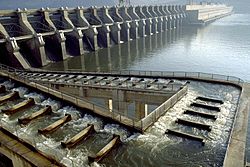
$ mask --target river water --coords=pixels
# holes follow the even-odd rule
[[[142,39],[141,39],[107,49],[102,49],[94,53],[86,53],[85,55],[78,57],[73,57],[63,62],[59,62],[45,67],[47,69],[57,70],[74,69],[86,71],[99,71],[122,70],[140,70],[163,71],[191,71],[213,73],[236,76],[250,82],[250,14],[246,13],[235,13],[233,15],[223,18],[203,27],[183,27],[179,29],[158,34]],[[151,147],[152,156],[157,156],[152,153],[157,148],[165,149],[164,142],[157,144],[149,140],[150,145],[141,145],[142,150],[140,150],[140,154],[143,154],[143,147]],[[247,152],[247,160],[250,160],[250,133],[248,133]],[[137,163],[139,160],[139,158],[127,159]],[[129,155],[129,157],[136,157],[138,149],[133,155]],[[185,156],[178,154],[176,159]],[[193,156],[198,156],[199,153],[193,153]],[[221,166],[212,163],[211,166]],[[188,167],[193,165],[187,164]],[[118,154],[116,158],[120,158]],[[110,163],[115,162],[109,160]],[[160,150],[157,150],[160,155]],[[183,167],[183,164],[178,165]],[[204,164],[198,164],[201,165],[207,166]],[[175,163],[173,166],[177,166]],[[150,160],[148,162],[150,165]]]
[[[62,133],[65,130],[65,134],[72,129],[75,133],[86,126],[86,122],[94,122],[96,128],[99,132],[116,131],[124,137],[124,145],[113,152],[100,164],[95,165],[108,166],[118,166],[122,167],[129,166],[168,166],[172,167],[181,166],[221,166],[223,161],[228,135],[234,114],[235,105],[239,92],[231,87],[222,87],[218,85],[213,86],[209,84],[201,84],[194,82],[191,86],[187,96],[168,113],[165,115],[143,135],[137,134],[130,134],[116,125],[103,125],[103,121],[88,115],[82,115],[73,108],[66,108],[60,109],[60,104],[50,99],[44,100],[46,104],[55,104],[55,113],[52,120],[48,120],[47,124],[52,122],[66,112],[75,113],[76,117],[81,117],[78,121],[74,120],[74,124],[70,124],[49,138],[43,137],[39,139],[42,148],[43,143],[56,147],[60,146],[60,140],[67,140],[70,136],[64,137],[56,134]],[[191,71],[213,73],[236,76],[250,82],[250,15],[248,9],[249,5],[242,1],[236,1],[239,5],[235,14],[221,19],[203,27],[184,27],[174,30],[157,34],[106,49],[101,49],[96,52],[87,53],[82,56],[73,57],[66,60],[48,65],[45,69],[54,70],[65,70],[70,69],[86,71],[134,70],[169,71]],[[202,131],[191,129],[193,133],[203,136],[207,139],[207,144],[203,147],[195,142],[188,141],[166,135],[163,134],[167,128],[183,128],[187,131],[191,130],[184,127],[178,127],[174,124],[174,120],[178,117],[183,117],[180,113],[192,100],[196,95],[204,95],[205,91],[205,95],[217,92],[217,97],[222,98],[226,101],[219,119],[214,123],[208,120],[215,128],[209,133]],[[110,139],[110,135],[104,135],[101,133],[75,150],[67,150],[63,152],[59,149],[60,153],[75,160],[79,159],[79,163],[87,166],[87,162],[86,154],[96,152],[103,143],[98,143],[100,138],[105,142]],[[54,0],[49,1],[29,1],[24,2],[22,7],[34,8],[38,8],[46,5],[51,7],[55,7],[61,4]],[[13,1],[1,1],[0,9],[13,9],[21,6]],[[35,126],[32,124],[24,129],[30,133],[36,132],[37,128],[44,126],[44,121]],[[64,1],[65,6],[76,6],[83,5],[75,0],[73,4],[68,1]],[[93,145],[92,140],[98,147],[89,152],[90,148]],[[248,133],[248,152],[250,151],[250,133]],[[3,119],[11,122],[11,118],[3,117]],[[106,5],[110,5],[114,2],[105,1]],[[248,153],[246,158],[250,161],[250,154]],[[97,5],[101,1],[92,1]],[[66,159],[64,163],[69,163]]]
[[[68,69],[73,69],[91,71],[125,70],[140,70],[163,71],[189,71],[213,73],[236,76],[250,81],[249,59],[250,53],[250,36],[248,35],[250,31],[250,14],[234,14],[203,27],[186,27],[146,37],[146,38],[112,47],[108,49],[107,48],[101,49],[94,53],[87,53],[82,56],[73,57],[63,62],[58,62],[45,67],[47,69],[59,70]]]
[[[165,167],[182,167],[187,166],[198,167],[202,166],[207,167],[211,166],[216,167],[222,166],[225,154],[229,136],[233,121],[240,91],[234,87],[193,81],[190,83],[187,95],[183,97],[180,101],[147,130],[144,134],[134,133],[118,125],[107,122],[82,110],[76,109],[68,104],[64,104],[41,93],[35,92],[17,84],[14,84],[9,81],[1,81],[1,84],[5,85],[9,91],[18,91],[22,99],[18,99],[7,103],[0,104],[0,110],[10,107],[28,98],[35,98],[36,105],[21,112],[16,113],[10,116],[0,113],[1,124],[11,129],[13,133],[18,135],[19,137],[28,141],[47,154],[54,156],[67,166],[84,167],[89,167],[87,156],[95,154],[112,138],[112,134],[118,134],[121,138],[122,144],[117,148],[113,150],[99,163],[90,164],[91,167],[96,167],[100,166],[107,167],[150,167],[154,166]],[[61,142],[69,139],[87,126],[87,124],[93,124],[95,128],[96,132],[85,141],[80,143],[79,145],[71,149],[62,149]],[[207,102],[207,103],[200,101],[202,103],[219,106],[222,110],[219,112],[190,107],[190,104],[194,101],[197,96],[210,96],[223,100],[224,104],[221,105]],[[52,106],[53,113],[33,121],[26,126],[20,126],[17,121],[18,118],[26,116],[42,108],[47,105]],[[48,135],[41,135],[37,133],[38,129],[43,128],[63,117],[66,113],[72,115],[72,120],[54,132]],[[206,145],[202,146],[201,143],[165,134],[166,129],[172,129],[203,137]],[[213,126],[211,132],[175,123],[178,118],[195,121]],[[195,116],[191,116],[183,113],[186,108],[190,108],[197,111],[209,113],[217,115],[217,120],[207,119]],[[1,96],[9,93],[2,93]]]

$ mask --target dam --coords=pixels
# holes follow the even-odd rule
[[[186,24],[196,24],[196,23],[212,21],[220,17],[228,15],[232,13],[232,7],[221,5],[209,5],[188,5],[184,6],[178,5],[152,6],[137,6],[107,7],[105,6],[100,8],[94,7],[87,8],[79,7],[72,9],[62,7],[58,9],[54,9],[44,8],[31,10],[23,9],[17,9],[16,11],[4,10],[0,11],[0,38],[1,56],[3,56],[3,63],[11,66],[14,64],[26,69],[33,67],[39,67],[47,65],[50,62],[54,62],[64,60],[72,56],[81,55],[86,52],[99,50],[97,48],[105,48],[120,44],[169,30],[178,28]]]
[[[14,166],[21,162],[26,166],[30,165],[40,166],[44,164],[58,166],[88,166],[88,164],[103,164],[109,166],[124,166],[124,162],[129,166],[136,166],[140,164],[144,166],[163,166],[168,165],[179,166],[195,164],[201,166],[213,165],[218,166],[245,166],[245,141],[248,110],[248,84],[235,77],[213,74],[199,73],[156,71],[139,71],[97,72],[48,71],[35,69],[27,70],[22,70],[1,65],[1,100],[8,100],[1,105],[1,111],[19,111],[8,114],[1,112],[1,142],[1,156]],[[97,36],[97,45],[96,50],[103,47],[113,47],[112,37],[107,41],[109,35],[103,37]],[[121,33],[119,46],[134,39],[131,34],[131,28],[125,34]],[[151,33],[146,34],[146,26],[144,37],[160,33],[157,21],[152,22]],[[177,15],[170,23],[171,29],[178,29]],[[181,25],[188,24],[187,13]],[[102,32],[102,28],[97,26],[98,35]],[[219,19],[218,15],[209,15],[214,19]],[[105,39],[104,44],[100,43],[100,39]],[[185,14],[187,9],[182,8]],[[129,40],[123,37],[128,37],[129,31]],[[67,42],[65,46],[67,54]],[[18,143],[13,146],[11,143]],[[24,51],[20,51],[21,56]]]

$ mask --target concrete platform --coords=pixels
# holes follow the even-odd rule
[[[239,102],[239,106],[235,115],[235,119],[231,133],[227,150],[223,166],[226,167],[242,167],[246,165],[245,158],[245,151],[246,147],[248,122],[248,118],[250,107],[250,83],[244,83],[242,90],[241,96]]]
[[[60,164],[56,164],[50,159],[49,159],[35,150],[19,141],[18,139],[11,137],[11,135],[7,134],[6,133],[1,127],[0,129],[0,152],[4,154],[4,155],[8,155],[11,156],[10,159],[12,159],[13,165],[15,167],[21,167],[19,166],[26,167],[30,167],[34,166],[39,167],[57,167],[61,166],[64,167],[64,165]]]

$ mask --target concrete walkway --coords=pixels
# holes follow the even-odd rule
[[[38,152],[36,152],[30,148],[29,148],[23,144],[19,141],[13,138],[6,134],[1,130],[0,131],[0,144],[1,142],[0,152],[6,153],[3,155],[10,155],[12,160],[13,166],[28,166],[47,167],[56,167],[58,166],[54,164],[48,159],[44,156],[42,155]],[[12,158],[15,157],[17,158]]]
[[[231,134],[231,135],[227,151],[224,162],[224,167],[242,167],[246,165],[245,162],[245,153],[247,136],[248,120],[248,115],[250,107],[250,83],[244,83],[242,90],[242,93],[240,99],[239,107],[236,114],[235,119],[235,120]]]

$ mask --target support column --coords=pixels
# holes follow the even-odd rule
[[[89,29],[85,30],[84,33],[89,39],[88,41],[93,51],[97,51],[99,49],[98,45],[98,41],[97,38],[98,32],[96,26],[90,26]]]
[[[177,10],[177,5],[174,5],[173,8],[173,10],[176,16],[176,28],[179,28],[180,24],[180,15],[178,11]]]
[[[154,11],[153,8],[153,6],[149,6],[148,9],[149,12],[152,17],[152,33],[154,34],[158,33],[158,27],[157,29],[158,25],[158,17]]]
[[[172,6],[168,6],[168,12],[169,10],[172,16],[172,23],[171,28],[176,28],[176,19],[177,19],[175,14],[172,9]]]
[[[123,24],[121,26],[122,36],[122,40],[126,41],[126,42],[130,41],[130,31],[132,18],[128,15],[127,11],[127,7],[124,6],[119,8],[119,13],[123,19]]]
[[[128,14],[132,19],[131,26],[131,35],[130,35],[132,39],[136,39],[139,38],[138,33],[138,31],[139,23],[138,23],[140,18],[139,17],[135,12],[135,7],[131,6],[129,6],[127,10]]]
[[[27,16],[27,11],[26,7],[24,10],[22,10],[19,8],[18,7],[17,12],[19,24],[22,28],[23,31],[27,34],[32,34],[32,35],[36,33],[35,31],[28,21]]]
[[[83,43],[82,39],[83,37],[82,31],[76,28],[72,22],[69,18],[69,16],[68,9],[66,8],[61,8],[60,10],[61,16],[62,14],[63,22],[64,22],[68,25],[73,29],[73,32],[68,35],[71,37],[75,39],[72,39],[77,41],[77,43],[79,50],[79,54],[82,55],[84,54]]]
[[[137,119],[140,120],[144,118],[146,114],[145,113],[146,110],[145,103],[141,102],[137,102],[136,100],[135,105],[135,114]]]
[[[146,23],[146,17],[143,13],[142,11],[142,7],[141,6],[137,6],[135,9],[136,14],[138,15],[140,19],[139,18],[139,22],[138,33],[140,37],[145,37],[146,35],[145,29]]]
[[[173,19],[171,14],[169,10],[168,11],[168,6],[164,6],[164,11],[166,12],[168,19],[167,25],[167,29],[170,30],[172,29],[172,21]]]
[[[158,30],[159,32],[163,32],[164,28],[163,30],[163,23],[164,25],[163,20],[163,15],[160,10],[159,7],[160,6],[154,6],[154,12],[157,14],[158,18]]]
[[[7,38],[7,41],[6,46],[9,53],[10,54],[14,55],[14,56],[20,64],[24,69],[28,69],[31,68],[30,64],[28,63],[20,53],[19,50],[20,49],[17,44],[16,39],[13,37],[9,38],[11,37]]]
[[[45,47],[44,49],[45,43],[43,39],[43,36],[40,34],[35,34],[35,39],[34,44],[35,42],[35,47],[39,47],[35,49],[38,49],[38,55],[39,53],[38,57],[40,58],[40,65],[43,66],[44,66],[51,62],[45,52]],[[32,45],[31,43],[30,46]]]
[[[67,55],[66,48],[66,44],[65,43],[66,39],[63,31],[61,30],[57,30],[56,32],[56,36],[59,43],[60,43],[61,49],[61,54],[64,61],[66,59],[70,56]]]
[[[55,38],[56,40],[59,44],[61,55],[63,60],[67,59],[69,57],[66,52],[66,48],[65,43],[66,39],[64,35],[64,32],[60,30],[57,30],[57,29],[54,24],[51,20],[49,16],[50,9],[48,8],[44,9],[43,7],[41,10],[41,11],[45,21],[46,21],[49,26],[53,28],[56,34],[55,33]]]
[[[149,13],[148,11],[148,7],[147,6],[143,6],[142,9],[143,13],[146,17],[146,24],[145,31],[147,35],[152,35],[152,25],[153,21],[152,23],[152,17]]]
[[[120,23],[114,23],[114,24],[111,28],[111,37],[115,43],[116,44],[120,44],[121,39],[120,34],[120,32],[121,28]]]
[[[76,13],[79,26],[81,26],[81,30],[83,34],[84,35],[85,35],[88,40],[89,41],[86,41],[91,47],[92,50],[96,50],[98,49],[97,36],[98,33],[96,27],[92,27],[87,20],[84,15],[84,10],[83,12],[84,8],[82,7],[77,7],[76,9]]]
[[[167,31],[168,28],[167,27],[168,17],[167,19],[167,14],[164,10],[164,6],[160,5],[159,7],[159,11],[162,13],[163,17],[163,27],[162,27],[164,31]]]
[[[120,90],[113,90],[112,93],[112,104],[113,104],[112,108],[115,110],[116,110],[123,115],[126,116],[128,115],[128,102],[126,100],[126,91]]]
[[[34,56],[37,61],[37,62],[39,65],[40,66],[44,66],[48,64],[49,62],[49,60],[47,56],[46,55],[44,46],[45,44],[43,38],[41,34],[38,35],[33,28],[29,22],[27,16],[27,9],[22,10],[18,8],[17,10],[18,20],[19,18],[19,23],[23,30],[27,34],[31,34],[35,37],[32,39],[26,41],[28,42],[26,42],[29,47],[29,48],[33,54],[29,56]]]
[[[111,7],[108,11],[110,16],[114,22],[114,24],[111,28],[111,38],[115,43],[116,44],[120,44],[121,42],[121,25],[123,21],[123,20],[119,13],[118,8],[117,6],[115,6]]]
[[[105,7],[100,8],[100,9],[98,12],[96,7],[92,7],[91,10],[92,8],[92,14],[94,15],[95,19],[101,22],[102,23],[102,27],[98,28],[99,34],[100,37],[104,39],[101,40],[104,42],[104,47],[109,47],[111,46],[110,42],[111,42],[110,38],[110,34],[111,30],[110,28],[113,24],[113,20],[112,19],[109,15],[108,13],[108,9]]]

